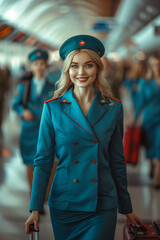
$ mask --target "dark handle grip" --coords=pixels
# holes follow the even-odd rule
[[[154,220],[153,222],[152,222],[155,230],[158,236],[160,236],[160,229],[158,225]]]
[[[39,229],[38,231],[34,228],[34,224],[30,224],[29,227],[29,231],[35,232],[39,232]]]

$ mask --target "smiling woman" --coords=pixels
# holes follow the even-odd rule
[[[122,139],[123,137],[123,113],[121,101],[108,96],[109,92],[109,87],[103,80],[101,75],[103,67],[101,59],[104,53],[104,48],[101,42],[97,39],[88,35],[78,35],[67,40],[60,48],[61,59],[65,59],[61,77],[58,84],[58,89],[55,94],[56,98],[46,101],[44,107],[42,117],[36,156],[34,162],[34,174],[30,208],[32,213],[26,223],[26,232],[29,233],[29,225],[33,223],[36,229],[38,229],[39,213],[43,207],[44,199],[46,190],[54,159],[55,150],[59,160],[54,180],[51,189],[49,199],[50,214],[55,238],[55,240],[65,240],[69,239],[84,240],[107,240],[105,239],[113,240],[116,226],[117,214],[117,207],[119,212],[126,215],[134,224],[143,223],[132,211],[132,206],[127,187],[126,169],[124,159]]]
[[[100,58],[95,51],[94,51],[90,49],[77,49],[70,52],[64,62],[61,78],[57,81],[56,86],[57,84],[57,90],[56,92],[55,90],[54,97],[58,97],[64,94],[70,87],[74,85],[73,79],[75,73],[78,78],[83,77],[90,77],[86,75],[94,72],[95,76],[94,75],[93,86],[95,87],[101,92],[103,96],[111,96],[110,88],[106,81],[104,80],[102,76],[103,66],[102,62]],[[82,56],[81,59],[81,63],[80,61],[78,56]],[[88,86],[89,82],[88,81],[84,81]],[[83,79],[82,78],[80,82],[78,83],[83,83]],[[83,86],[82,84],[80,85]]]

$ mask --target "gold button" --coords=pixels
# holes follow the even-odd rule
[[[98,142],[95,140],[93,140],[93,143],[96,144]]]
[[[112,102],[108,105],[111,106],[112,106],[116,103]]]
[[[102,103],[106,103],[105,102],[104,98],[103,100],[101,100]]]
[[[74,179],[73,182],[76,183],[79,181],[76,179]]]
[[[74,163],[77,164],[80,162],[77,160],[75,160]]]
[[[78,142],[75,142],[72,144],[77,145],[78,145]]]
[[[94,163],[98,162],[96,160],[92,160],[92,163],[96,164]]]
[[[63,102],[67,102],[68,100],[67,99],[63,99]]]
[[[92,182],[96,183],[98,181],[96,179],[92,179]]]

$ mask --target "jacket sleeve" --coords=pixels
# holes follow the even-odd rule
[[[123,111],[122,104],[119,104],[118,115],[117,121],[116,124],[113,135],[112,135],[109,147],[110,163],[111,170],[112,176],[116,186],[118,198],[118,207],[119,213],[125,214],[133,212],[132,211],[132,206],[130,196],[127,189],[127,178],[125,160],[123,148],[123,141],[122,143],[123,137]]]
[[[16,95],[13,100],[12,106],[15,111],[21,116],[22,116],[24,109],[24,107],[22,102],[25,86],[25,84],[19,84],[17,88],[17,92]]]
[[[30,207],[30,211],[35,210],[41,211],[43,209],[43,205],[45,200],[45,196],[53,164],[54,160],[54,154],[55,142],[54,138],[55,138],[54,128],[51,119],[51,114],[50,110],[49,105],[48,103],[45,103],[43,109],[40,126],[39,133],[37,148],[37,152],[34,161],[34,172],[33,176],[32,189]]]

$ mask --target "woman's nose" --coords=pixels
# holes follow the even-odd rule
[[[80,66],[79,69],[79,74],[83,74],[85,71],[83,66]]]

